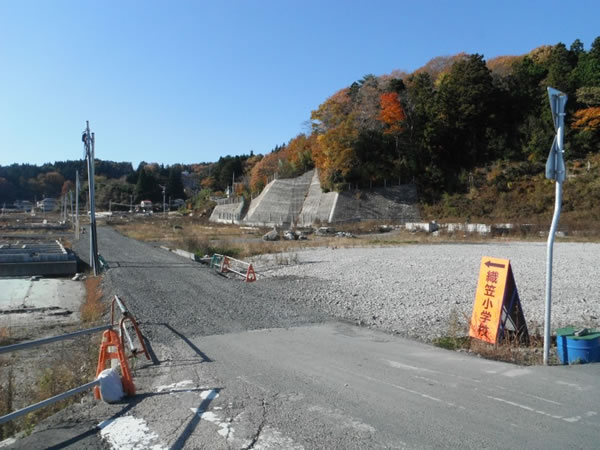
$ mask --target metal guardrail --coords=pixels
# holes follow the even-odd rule
[[[140,331],[137,323],[126,307],[122,300],[115,295],[111,305],[111,323],[107,325],[81,330],[57,336],[19,343],[6,346],[0,347],[0,354],[18,351],[60,341],[71,339],[81,336],[114,329],[116,325],[114,319],[115,303],[120,310],[123,317],[119,321],[118,328],[121,332],[121,347],[124,347],[124,339],[126,336],[132,353],[135,356],[138,352],[133,343],[124,323],[128,320],[133,326],[146,357],[149,361],[150,356],[146,348],[143,337]],[[0,417],[0,424],[8,422],[31,412],[65,399],[72,396],[98,386],[100,382],[97,378],[96,380],[90,382],[29,406]]]

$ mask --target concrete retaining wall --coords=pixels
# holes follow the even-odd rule
[[[438,230],[439,228],[438,224],[434,222],[405,222],[405,229],[408,231],[417,231],[434,232]]]
[[[252,200],[248,213],[243,222],[247,224],[268,226],[283,225],[289,225],[296,222],[301,211],[315,171],[310,171],[299,177],[290,179],[277,179],[268,184],[260,195]]]
[[[308,192],[298,219],[298,225],[303,226],[311,226],[317,221],[323,224],[329,223],[338,199],[338,192],[331,192],[325,193],[322,191],[317,171],[315,169]]]
[[[293,224],[304,227],[313,226],[317,221],[323,224],[365,220],[392,220],[398,222],[415,222],[421,220],[417,205],[417,193],[415,185],[403,185],[359,191],[333,192],[326,193],[322,192],[317,170],[312,170],[299,177],[288,179],[277,179],[270,182],[256,198],[252,199],[246,215],[242,217],[244,207],[243,202],[219,202],[209,219],[213,222],[245,224],[259,226],[289,226]]]
[[[418,221],[420,217],[417,205],[417,194],[415,185],[401,185],[391,187],[357,191],[347,191],[340,193],[333,213],[331,223],[338,223],[365,220],[390,220],[402,222]]]
[[[450,223],[442,225],[448,233],[458,232],[465,232],[472,233],[487,234],[491,233],[492,229],[491,225],[484,224],[470,223]]]
[[[244,202],[243,196],[235,199],[221,201],[216,205],[208,221],[219,223],[234,223],[239,224],[242,217]]]

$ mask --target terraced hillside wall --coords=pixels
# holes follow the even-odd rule
[[[317,171],[315,169],[308,192],[298,219],[298,226],[311,226],[316,222],[325,223],[329,223],[338,197],[338,192],[331,192],[325,193],[322,191]]]
[[[212,214],[210,220],[219,223],[240,223],[258,226],[290,226],[294,224],[303,227],[313,226],[317,223],[330,224],[366,220],[391,220],[397,222],[417,222],[421,220],[417,205],[417,193],[415,185],[404,185],[364,190],[322,193],[317,171],[310,171],[301,176],[290,179],[277,179],[268,184],[258,196],[252,200],[244,217],[244,200],[230,199],[219,201]]]
[[[240,223],[242,216],[244,205],[244,197],[237,197],[235,198],[219,200],[212,213],[209,220],[216,223]]]
[[[331,223],[339,223],[366,220],[390,220],[400,222],[413,222],[421,220],[417,204],[417,193],[415,185],[400,185],[384,188],[376,188],[367,190],[347,191],[340,193],[331,218]]]
[[[301,211],[307,195],[315,171],[310,171],[299,177],[288,179],[277,179],[268,184],[260,195],[251,201],[247,216],[244,219],[244,223],[252,225],[275,226],[287,226],[296,222]]]

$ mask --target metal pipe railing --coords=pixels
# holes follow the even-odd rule
[[[108,330],[113,328],[112,324],[83,330],[80,330],[62,335],[30,341],[0,347],[0,354],[23,350],[25,349],[73,338],[80,336]]]
[[[129,312],[119,297],[115,295],[113,302],[113,310],[112,312],[114,322],[114,304],[116,303],[120,310],[123,317],[129,317]],[[134,354],[137,353],[137,348],[133,345],[133,341],[127,330],[127,327],[123,327],[123,333],[124,333],[132,353]]]
[[[0,347],[0,354],[18,351],[43,345],[73,338],[80,336],[113,329],[113,324],[111,324],[88,329],[80,330],[62,335],[46,338]],[[0,417],[0,424],[10,421],[36,410],[52,404],[89,389],[99,384],[99,380],[95,380],[50,398]]]
[[[119,328],[122,344],[124,347],[124,336],[127,340],[131,351],[135,356],[139,350],[134,346],[133,341],[124,323],[129,320],[135,331],[143,351],[149,361],[150,357],[144,342],[143,336],[140,331],[137,322],[128,310],[124,302],[115,294],[111,306],[111,322],[114,326],[115,324],[114,312],[116,303],[121,312],[123,317],[119,323]]]
[[[118,325],[121,335],[121,346],[123,346],[123,334],[127,337],[134,356],[137,352],[133,345],[133,342],[125,327],[125,322],[130,321],[135,330],[147,359],[151,359],[145,345],[143,338],[136,321],[127,309],[124,303],[115,295],[111,307],[111,322],[110,324],[88,329],[80,330],[62,335],[25,342],[0,347],[0,354],[18,351],[26,349],[94,333],[113,329],[116,325],[114,322],[114,304],[116,303],[120,310],[123,316]],[[85,391],[99,385],[100,381],[97,379],[90,382],[62,393],[50,398],[0,417],[0,424],[10,421],[36,410],[65,399],[69,397]]]
[[[8,414],[4,416],[0,417],[0,424],[10,421],[36,410],[52,404],[92,388],[100,383],[99,379],[85,384],[37,403],[26,407]]]

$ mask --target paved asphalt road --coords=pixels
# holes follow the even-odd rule
[[[447,351],[334,320],[283,298],[272,298],[268,284],[287,280],[263,280],[251,285],[217,276],[207,268],[151,246],[124,238],[108,228],[99,228],[100,248],[111,267],[105,277],[105,294],[121,294],[141,322],[143,330],[150,340],[155,363],[138,362],[134,372],[138,395],[119,404],[109,405],[87,399],[47,420],[33,435],[10,446],[17,448],[204,448],[208,449],[291,448],[337,448],[342,449],[391,448],[594,448],[600,447],[600,364],[566,367],[520,367]]]

